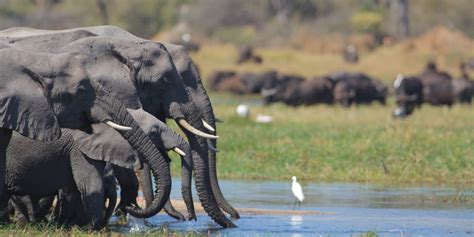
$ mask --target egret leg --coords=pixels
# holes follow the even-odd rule
[[[295,200],[293,207],[292,211],[293,209],[294,211],[297,203],[297,200]]]
[[[298,208],[300,211],[300,207],[301,201],[298,201]]]

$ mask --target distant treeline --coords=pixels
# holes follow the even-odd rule
[[[135,34],[144,37],[151,37],[158,32],[175,28],[179,25],[203,37],[240,44],[268,44],[270,40],[274,44],[284,44],[293,36],[299,34],[318,35],[338,32],[344,34],[367,33],[379,36],[391,36],[400,38],[405,31],[402,25],[406,25],[409,34],[416,35],[438,25],[442,25],[459,29],[472,37],[474,33],[474,5],[472,0],[342,0],[259,0],[255,1],[241,0],[80,0],[0,0],[0,29],[16,26],[26,26],[52,29],[67,28],[87,25],[110,24],[121,26]],[[407,11],[406,17],[402,14]]]

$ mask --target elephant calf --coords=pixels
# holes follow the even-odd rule
[[[37,200],[42,197],[54,195],[59,189],[72,190],[78,190],[81,196],[87,223],[91,223],[92,229],[100,229],[105,225],[104,220],[104,202],[105,198],[104,177],[105,162],[91,159],[84,155],[76,146],[71,130],[67,129],[62,129],[62,135],[59,140],[48,142],[35,141],[22,136],[17,133],[13,133],[10,143],[7,149],[7,160],[6,181],[7,193],[11,195],[30,195],[31,198]]]

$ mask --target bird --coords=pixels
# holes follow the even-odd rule
[[[293,208],[293,210],[295,209],[297,202],[298,204],[298,208],[300,208],[301,201],[302,202],[305,198],[301,185],[297,182],[297,179],[294,175],[292,178],[292,189],[291,187],[294,196],[296,200],[295,201]]]

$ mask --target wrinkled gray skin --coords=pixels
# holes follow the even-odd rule
[[[7,89],[10,96],[17,99],[9,103],[3,103],[2,111],[19,110],[20,116],[2,117],[3,126],[13,128],[22,134],[34,138],[42,138],[46,140],[55,136],[47,133],[50,129],[46,125],[57,124],[62,127],[91,132],[91,123],[100,123],[106,121],[111,121],[133,128],[129,131],[121,131],[120,133],[151,167],[158,184],[157,189],[158,194],[153,206],[144,210],[131,209],[130,213],[141,217],[146,214],[159,211],[164,205],[169,196],[171,183],[168,160],[164,159],[145,133],[140,128],[131,115],[126,111],[125,107],[98,84],[89,79],[89,74],[85,72],[81,61],[84,55],[67,53],[55,55],[49,54],[34,54],[12,49],[1,49],[0,54],[0,69],[2,73],[2,86]],[[52,113],[50,123],[42,126],[34,120],[25,119],[43,113],[49,113],[48,106],[37,104],[47,98],[51,101]],[[14,97],[16,93],[20,95],[25,92],[29,94],[41,93],[44,98],[39,97],[37,101],[24,101],[19,97]],[[86,153],[91,148],[85,146],[80,149]],[[130,164],[122,162],[124,166],[133,167],[135,161]],[[9,98],[3,94],[0,98]],[[34,85],[29,85],[31,80]],[[42,85],[40,90],[38,84]],[[9,114],[1,114],[5,116]]]
[[[102,85],[111,91],[116,98],[125,103],[128,108],[140,109],[142,101],[153,108],[165,108],[166,114],[171,115],[176,119],[184,118],[182,105],[187,103],[187,95],[184,86],[176,85],[172,79],[175,70],[169,57],[166,57],[167,53],[161,45],[151,42],[146,44],[134,43],[108,37],[94,37],[90,32],[80,31],[55,35],[47,35],[43,36],[8,39],[8,45],[28,51],[33,50],[59,53],[64,51],[69,52],[79,52],[86,55],[81,61],[88,73]],[[96,159],[101,159],[115,155],[114,146],[107,142],[110,140],[103,136],[102,143],[93,147],[89,144],[84,145],[90,147],[86,154]],[[156,90],[154,96],[140,96],[133,84],[141,86],[141,90]],[[143,130],[147,121],[137,120]],[[190,177],[184,183],[190,183],[191,173],[182,177]],[[55,41],[58,37],[62,41]],[[189,110],[193,110],[192,103]],[[166,87],[172,88],[167,91]],[[147,213],[147,217],[152,215]]]
[[[216,170],[216,155],[215,151],[210,150],[208,157],[207,141],[184,130],[187,136],[193,151],[193,157],[198,195],[207,213],[218,223],[224,227],[234,227],[235,225],[227,219],[219,208],[219,206],[236,218],[240,217],[237,212],[224,198],[218,185]],[[203,130],[203,126],[200,120],[202,116],[206,122],[215,128],[215,118],[211,104],[200,78],[197,69],[190,58],[182,47],[169,44],[164,44],[166,48],[169,52],[178,70],[179,75],[184,83],[187,91],[197,107],[200,111],[194,111],[187,109],[185,115],[189,123],[200,130]],[[128,39],[140,42],[150,42],[134,36],[120,28],[112,26],[99,26],[97,27],[90,27],[67,30],[65,31],[74,31],[85,30],[100,35],[107,35],[119,38]],[[0,32],[0,35],[7,36],[23,36],[56,33],[61,31],[53,31],[37,30],[26,28],[13,28]],[[145,109],[160,118],[161,116],[151,111],[156,111],[156,106],[147,106],[143,103]],[[216,148],[216,140],[210,140],[209,143]]]
[[[84,155],[80,150],[80,144],[76,143],[70,130],[63,129],[61,138],[57,140],[49,142],[39,142],[22,136],[17,133],[13,134],[12,138],[7,150],[7,156],[6,181],[7,193],[15,195],[29,195],[32,199],[33,210],[38,209],[36,217],[43,212],[35,203],[39,201],[41,197],[53,195],[60,189],[67,190],[71,190],[67,196],[75,195],[75,191],[80,193],[80,200],[84,208],[79,208],[76,212],[82,212],[78,210],[84,209],[84,220],[76,223],[80,225],[84,225],[91,224],[91,228],[95,230],[100,229],[104,227],[109,214],[105,212],[104,208],[106,184],[104,182],[104,174],[105,162],[91,159]],[[35,212],[31,213],[35,216]]]
[[[88,219],[84,210],[84,206],[80,197],[80,192],[74,186],[75,190],[61,189],[56,195],[52,195],[40,198],[28,195],[22,196],[12,196],[10,202],[14,209],[16,223],[23,226],[31,222],[35,223],[47,221],[46,220],[47,215],[51,213],[54,199],[58,197],[54,211],[53,217],[58,224],[67,226],[76,225],[82,226],[88,224]],[[104,214],[103,223],[107,223],[111,216],[115,208],[117,200],[116,184],[111,165],[109,162],[106,166],[103,179],[104,185],[104,206],[105,210]],[[74,203],[70,202],[74,199]],[[108,202],[107,207],[105,202]]]

